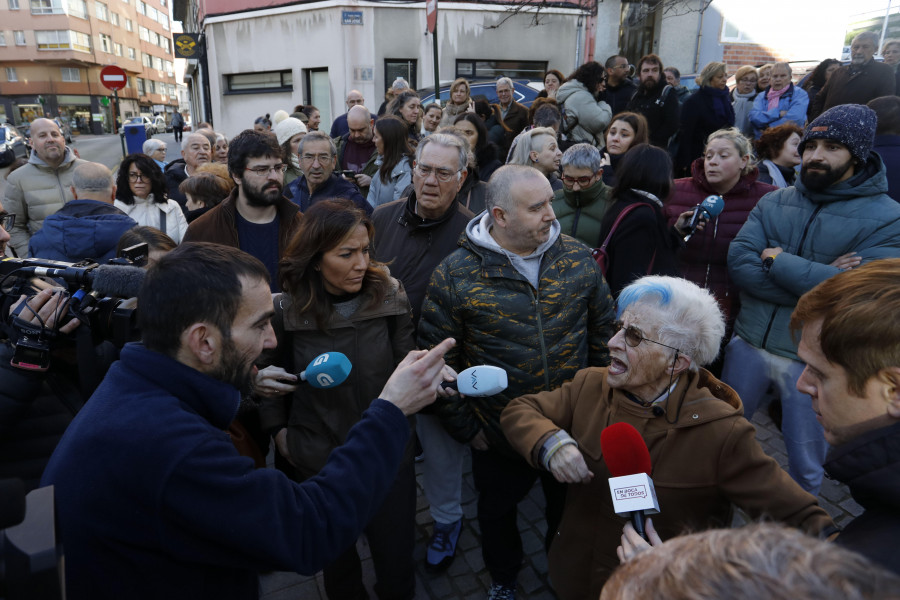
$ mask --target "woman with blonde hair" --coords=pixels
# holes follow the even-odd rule
[[[546,176],[554,192],[562,188],[563,184],[558,175],[562,153],[559,149],[555,130],[548,127],[538,127],[526,131],[519,135],[514,142],[510,157],[507,164],[513,164],[531,166],[537,169]]]
[[[706,141],[710,134],[720,129],[735,126],[735,113],[726,84],[727,74],[725,62],[709,62],[695,80],[700,87],[683,103],[678,136],[678,146],[674,164],[675,176],[688,176],[694,160],[702,155]]]
[[[735,87],[731,92],[732,104],[735,114],[735,125],[745,136],[752,137],[753,129],[750,120],[750,112],[753,107],[753,102],[758,93],[756,89],[758,78],[757,70],[751,66],[741,66],[735,74]]]
[[[474,102],[470,96],[470,87],[468,81],[464,78],[458,78],[450,85],[450,97],[446,105],[443,109],[443,114],[440,122],[440,126],[448,126],[453,124],[457,116],[466,112],[474,112]]]

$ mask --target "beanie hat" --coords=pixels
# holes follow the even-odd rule
[[[307,128],[299,119],[288,117],[276,125],[273,130],[277,138],[279,145],[283,144],[299,133],[307,133]]]
[[[273,125],[276,125],[285,119],[289,116],[287,112],[283,110],[279,110],[274,113],[273,120]]]
[[[814,139],[827,139],[835,141],[847,147],[853,157],[861,162],[865,163],[873,146],[877,123],[877,115],[872,109],[864,105],[852,104],[845,104],[836,106],[824,112],[809,124],[799,147],[799,152],[802,154],[808,141]]]

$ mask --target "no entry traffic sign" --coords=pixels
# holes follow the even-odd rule
[[[109,65],[103,68],[100,73],[100,79],[102,84],[110,90],[117,91],[124,88],[127,80],[127,76],[124,70],[117,66]]]

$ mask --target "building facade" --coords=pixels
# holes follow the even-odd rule
[[[126,87],[118,92],[119,104],[117,115],[120,121],[141,114],[171,114],[177,107],[169,0],[0,0],[0,122],[10,121],[17,125],[24,125],[41,116],[60,118],[71,127],[73,134],[109,132],[113,130],[112,115],[113,93],[101,84],[99,72],[106,65],[117,65],[128,73]]]

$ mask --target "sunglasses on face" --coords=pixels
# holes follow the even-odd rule
[[[645,337],[641,329],[634,325],[630,325],[626,326],[623,322],[619,321],[615,323],[616,328],[616,332],[624,330],[624,338],[627,345],[634,348],[639,346],[642,341],[647,341],[679,352],[679,349],[662,343],[658,341]]]

